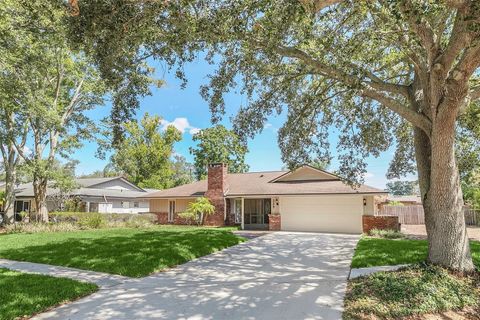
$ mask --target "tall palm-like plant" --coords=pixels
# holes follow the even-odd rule
[[[204,222],[204,218],[209,215],[215,213],[215,206],[211,204],[210,200],[205,197],[198,197],[195,201],[190,203],[187,208],[185,212],[179,214],[179,216],[185,219],[192,220],[196,221],[197,225],[202,225]]]

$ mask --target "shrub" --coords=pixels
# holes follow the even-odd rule
[[[88,213],[86,213],[79,216],[78,223],[81,227],[95,229],[101,228],[105,226],[106,224],[106,220],[104,216],[100,213],[92,212]]]
[[[211,203],[209,199],[205,197],[198,197],[195,201],[190,203],[187,208],[185,212],[179,214],[180,217],[188,220],[189,221],[195,221],[199,225],[203,224],[205,216],[215,213],[215,207]]]
[[[451,310],[460,310],[466,308],[478,308],[480,301],[480,279],[478,274],[463,277],[437,266],[420,263],[392,272],[379,272],[366,276],[350,280],[345,302],[344,319],[403,319],[407,317],[429,313],[436,313]]]
[[[80,226],[77,224],[69,222],[51,223],[46,223],[33,222],[29,223],[25,223],[9,224],[4,227],[6,233],[29,233],[50,232],[66,232],[80,230]]]
[[[379,238],[392,239],[397,239],[404,238],[404,235],[400,232],[395,230],[389,229],[388,230],[372,229],[371,231],[370,229],[369,235],[375,237]]]

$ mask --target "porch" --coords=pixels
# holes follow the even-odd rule
[[[240,225],[242,230],[269,230],[269,215],[275,211],[275,198],[241,198],[231,198],[226,200],[231,202],[226,206],[230,208],[229,213],[233,223]]]

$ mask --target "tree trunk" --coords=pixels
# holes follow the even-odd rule
[[[455,159],[454,141],[455,137],[454,130],[454,121],[443,121],[440,117],[433,126],[431,139],[418,128],[414,129],[416,159],[422,200],[425,213],[425,220],[428,242],[428,262],[462,272],[475,270],[471,257],[463,210],[463,200],[458,170]]]
[[[42,222],[48,222],[47,196],[47,180],[45,179],[34,178],[34,181],[33,183],[34,189],[34,195],[37,213],[37,215]]]
[[[16,169],[10,169],[6,169],[5,182],[5,198],[4,209],[6,216],[6,223],[14,223],[14,206],[15,196],[16,174]]]

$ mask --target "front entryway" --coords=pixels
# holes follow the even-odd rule
[[[244,199],[244,229],[256,230],[261,229],[268,229],[269,220],[268,216],[271,212],[271,201],[270,197],[265,199]]]

